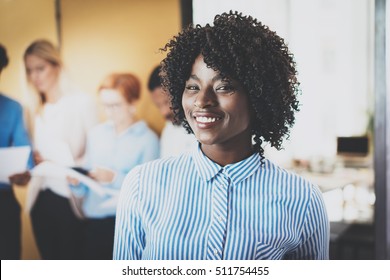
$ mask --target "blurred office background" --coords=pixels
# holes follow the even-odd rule
[[[0,0],[0,42],[8,49],[10,64],[1,76],[0,91],[7,93],[22,103],[26,102],[24,83],[25,77],[22,56],[27,44],[38,38],[47,38],[60,46],[67,72],[72,80],[90,95],[95,96],[98,84],[107,73],[125,71],[136,72],[143,84],[141,101],[138,105],[140,114],[157,133],[161,132],[164,121],[152,103],[146,88],[147,79],[152,69],[164,57],[158,50],[185,25],[192,22],[202,24],[212,22],[214,15],[228,10],[237,10],[255,17],[283,37],[296,59],[302,93],[300,97],[302,107],[289,139],[285,141],[285,149],[280,152],[266,146],[267,156],[279,164],[306,177],[319,186],[323,192],[331,222],[331,240],[330,253],[332,259],[377,259],[390,258],[390,199],[389,176],[387,172],[389,141],[388,135],[389,95],[386,85],[386,0],[168,0]],[[32,233],[28,215],[23,213],[23,259],[39,259]],[[18,197],[23,205],[26,193],[25,189],[17,189]]]

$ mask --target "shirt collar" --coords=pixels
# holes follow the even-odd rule
[[[243,160],[239,162],[227,165],[223,167],[209,159],[202,151],[199,144],[193,152],[193,157],[196,168],[201,178],[202,178],[206,181],[209,181],[216,176],[219,172],[223,173],[229,177],[233,182],[233,183],[237,184],[251,175],[261,166],[261,159],[259,154],[255,153]]]

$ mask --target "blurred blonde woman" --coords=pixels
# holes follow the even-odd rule
[[[137,165],[159,158],[159,141],[157,135],[149,128],[145,122],[139,119],[136,114],[136,104],[140,96],[140,81],[135,75],[127,73],[110,74],[106,77],[99,88],[99,99],[105,111],[107,121],[93,128],[88,136],[85,169],[88,170],[88,175],[99,183],[108,192],[104,195],[99,195],[85,185],[74,180],[70,179],[70,185],[75,195],[82,199],[81,210],[86,217],[84,228],[83,255],[85,259],[112,259],[116,207],[120,189],[125,175]]]
[[[33,128],[33,137],[34,157],[36,164],[46,161],[50,161],[63,166],[74,166],[81,162],[85,151],[86,136],[90,128],[97,123],[97,116],[92,99],[86,95],[74,90],[62,81],[63,65],[58,49],[50,42],[46,40],[37,40],[29,45],[24,54],[25,68],[28,82],[35,92],[36,101],[34,109]],[[66,179],[55,178],[48,176],[41,179],[40,184],[40,191],[31,210],[32,225],[36,240],[42,259],[81,259],[80,249],[82,221],[76,217],[70,206],[69,200],[71,192],[68,187]]]

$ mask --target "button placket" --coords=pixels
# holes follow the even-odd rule
[[[207,259],[222,259],[223,255],[223,250],[225,245],[227,217],[228,199],[229,179],[224,175],[220,173],[216,176],[214,185],[213,190],[213,217],[209,235]]]

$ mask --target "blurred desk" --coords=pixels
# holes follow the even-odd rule
[[[319,173],[306,171],[300,172],[300,175],[307,179],[314,184],[316,184],[321,190],[324,193],[335,189],[344,187],[350,184],[357,185],[361,185],[372,186],[374,181],[374,174],[373,169],[369,168],[362,168],[358,169],[354,168],[340,168],[331,173]]]
[[[372,223],[374,218],[374,205],[375,201],[374,184],[374,171],[370,168],[340,168],[331,173],[317,173],[306,171],[300,172],[300,175],[304,177],[314,184],[318,185],[323,193],[325,204],[327,208],[329,219],[332,222],[361,223]]]

